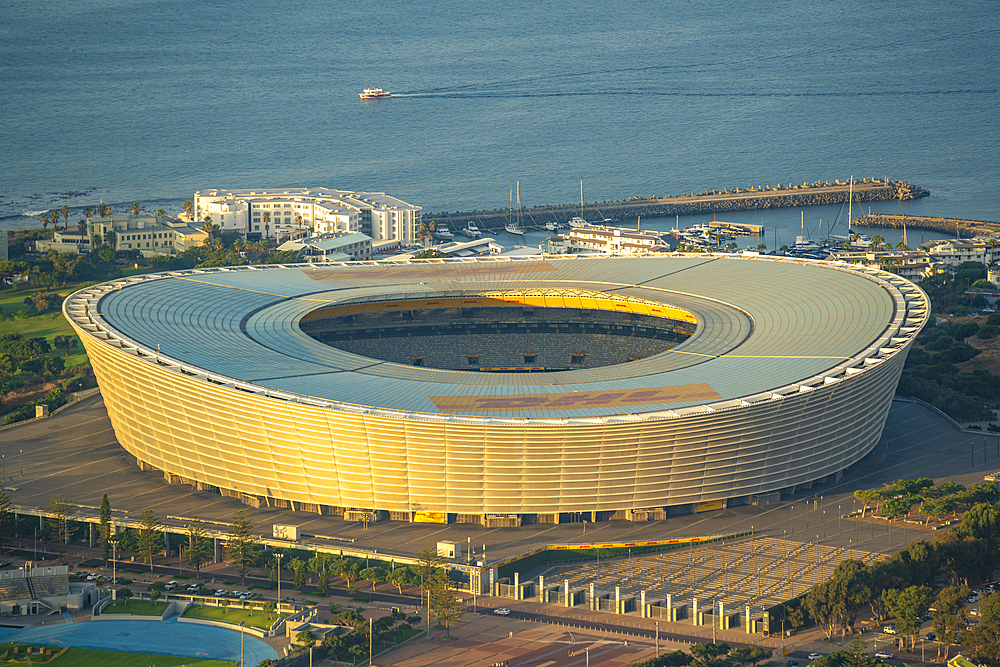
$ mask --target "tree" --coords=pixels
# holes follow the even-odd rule
[[[157,218],[161,218],[165,216],[166,216],[166,210],[162,208],[158,208],[155,214]]]
[[[324,566],[318,574],[317,587],[320,594],[325,596],[329,589],[329,570]]]
[[[99,511],[100,527],[100,531],[103,548],[103,557],[107,564],[111,545],[110,541],[111,529],[111,509],[109,499],[106,492],[103,496]]]
[[[445,627],[447,637],[451,626],[461,618],[462,611],[458,600],[455,595],[451,580],[446,575],[439,573],[433,579],[430,585],[430,612],[437,622]]]
[[[911,650],[914,645],[919,631],[921,622],[925,613],[933,600],[933,592],[931,588],[926,586],[911,586],[903,590],[895,589],[886,590],[883,594],[889,609],[896,620],[896,629],[902,637],[910,637]]]
[[[207,535],[203,522],[196,517],[188,524],[188,531],[189,543],[184,553],[189,566],[194,567],[196,571],[196,576],[200,578],[200,566],[210,558],[213,545],[211,543]]]
[[[372,584],[372,588],[373,592],[376,591],[377,584],[385,580],[385,573],[383,568],[374,566],[361,570],[360,575],[363,579],[371,580]]]
[[[189,221],[193,221],[192,215],[193,207],[193,203],[189,200],[184,200],[183,206],[185,213]]]
[[[233,518],[227,538],[226,550],[232,564],[237,566],[240,572],[242,583],[245,584],[245,578],[248,568],[255,562],[259,547],[256,537],[253,533],[253,523],[247,518],[244,510],[238,510],[233,513]]]
[[[410,572],[409,568],[403,567],[399,567],[391,572],[389,579],[392,584],[396,586],[399,594],[402,595],[402,586],[410,583]]]
[[[966,636],[965,644],[973,650],[976,660],[995,667],[1000,664],[1000,594],[989,595],[980,606],[980,624],[972,629]]]
[[[68,219],[70,212],[70,207],[67,205],[62,205],[61,211],[64,221],[64,229],[68,229]]]
[[[748,665],[752,667],[756,667],[757,663],[770,658],[771,652],[764,649],[758,646],[750,646],[731,650],[728,657],[744,667]]]
[[[43,230],[47,230],[47,227],[49,223],[49,217],[47,213],[41,214],[39,219],[42,225]]]
[[[269,234],[269,230],[270,214],[269,212],[264,212],[263,219],[265,227],[265,231],[263,237],[263,238],[267,238]]]
[[[4,489],[0,486],[0,544],[8,537],[9,537],[13,529],[15,521],[15,517],[11,510],[11,499]]]
[[[121,599],[125,601],[125,605],[127,606],[127,600],[133,596],[133,592],[129,588],[125,587],[126,588],[121,588],[116,591],[116,597]]]
[[[76,347],[76,337],[71,335],[58,335],[53,338],[53,343],[56,348],[63,351],[68,358],[69,351]]]
[[[414,556],[417,561],[415,569],[416,573],[420,576],[422,590],[426,592],[427,588],[427,584],[435,573],[440,567],[442,560],[438,553],[435,545],[431,544],[416,553]]]
[[[133,216],[138,216],[139,212],[140,212],[140,208],[137,202],[133,202],[131,206],[130,207],[130,214]]]
[[[144,511],[140,520],[139,533],[139,550],[145,561],[149,564],[151,573],[153,569],[153,559],[156,553],[162,548],[163,542],[162,528],[159,522],[158,516],[155,511],[148,509]]]
[[[723,642],[718,643],[698,643],[691,646],[690,651],[695,660],[691,663],[697,667],[727,667],[733,663],[724,657],[731,651],[729,645]]]
[[[292,562],[292,566],[294,571],[294,577],[293,584],[296,589],[303,590],[306,588],[306,578],[305,574],[306,570],[304,562],[298,559],[294,559]]]
[[[60,494],[51,498],[47,510],[47,514],[49,518],[49,525],[56,535],[59,546],[60,559],[63,553],[63,546],[68,540],[68,525],[70,520],[76,513],[76,506]]]
[[[808,592],[804,600],[803,605],[811,618],[822,625],[828,641],[830,640],[838,625],[839,618],[837,609],[838,601],[835,597],[835,591],[830,579],[812,587]]]
[[[939,647],[938,654],[940,658],[943,649],[946,660],[951,647],[957,640],[959,631],[966,626],[965,601],[969,594],[969,587],[961,585],[957,585],[943,589],[939,594],[934,606],[933,627]]]

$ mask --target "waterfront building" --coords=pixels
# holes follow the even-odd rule
[[[952,270],[962,263],[968,261],[978,262],[988,266],[1000,257],[1000,247],[995,239],[978,237],[973,239],[956,239],[934,240],[921,244],[920,248],[927,252],[932,259],[945,265]]]
[[[249,240],[274,239],[280,242],[314,234],[341,233],[363,233],[375,241],[398,239],[406,244],[415,242],[417,227],[420,223],[421,207],[410,204],[384,193],[357,192],[324,188],[275,189],[262,188],[230,190],[202,190],[193,194],[194,218],[199,221],[208,217],[224,231],[238,231]]]
[[[112,244],[115,251],[123,251],[138,250],[145,258],[157,255],[174,255],[204,244],[210,237],[205,230],[192,227],[185,222],[165,216],[116,214],[108,217],[96,217],[91,219],[90,224],[91,236],[97,236]]]
[[[36,251],[41,252],[53,251],[63,253],[71,253],[78,254],[90,252],[92,245],[92,241],[91,237],[78,231],[59,230],[54,232],[52,239],[39,240],[35,241],[35,247]]]
[[[895,273],[910,280],[918,281],[924,278],[953,268],[922,250],[910,251],[873,251],[833,250],[826,258],[832,261],[842,261],[854,264],[860,264],[878,267]]]

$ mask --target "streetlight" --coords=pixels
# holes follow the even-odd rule
[[[277,607],[280,607],[280,594],[281,560],[284,554],[280,552],[276,552],[275,557],[277,560],[276,574],[277,584]],[[280,615],[280,608],[277,610]]]
[[[240,667],[244,667],[244,633],[243,629],[245,621],[241,620],[239,623],[241,639],[241,652]]]
[[[658,621],[655,621],[656,634],[655,637],[655,657],[658,657]]]
[[[586,658],[586,667],[589,667],[589,646],[585,648]]]

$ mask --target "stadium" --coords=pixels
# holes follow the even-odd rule
[[[64,302],[64,313],[84,341],[119,443],[143,469],[162,472],[166,480],[232,496],[256,507],[274,506],[357,519],[476,523],[496,527],[608,519],[651,520],[708,509],[777,500],[781,494],[833,479],[877,445],[911,341],[929,318],[927,295],[904,278],[868,267],[753,255],[663,254],[627,257],[587,255],[195,269],[125,278],[80,290]]]

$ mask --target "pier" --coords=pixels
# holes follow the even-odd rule
[[[996,236],[1000,231],[1000,223],[996,222],[923,216],[914,216],[894,214],[867,214],[854,219],[852,224],[856,226],[880,228],[890,228],[899,229],[904,228],[934,230],[950,234],[957,238],[971,238],[977,236]]]
[[[605,220],[631,220],[640,216],[661,218],[674,216],[776,208],[794,208],[845,203],[851,195],[850,183],[837,180],[832,183],[819,181],[810,183],[714,190],[663,197],[632,197],[620,201],[583,204],[583,217],[599,223]],[[853,202],[863,202],[918,199],[929,195],[929,191],[903,181],[865,179],[853,183]],[[487,211],[424,213],[423,219],[446,224],[453,229],[459,229],[472,222],[485,231],[494,232],[500,231],[516,212],[505,208]],[[581,215],[581,206],[577,204],[543,205],[521,209],[522,223],[527,230],[544,230],[547,223],[567,224],[572,218]]]

